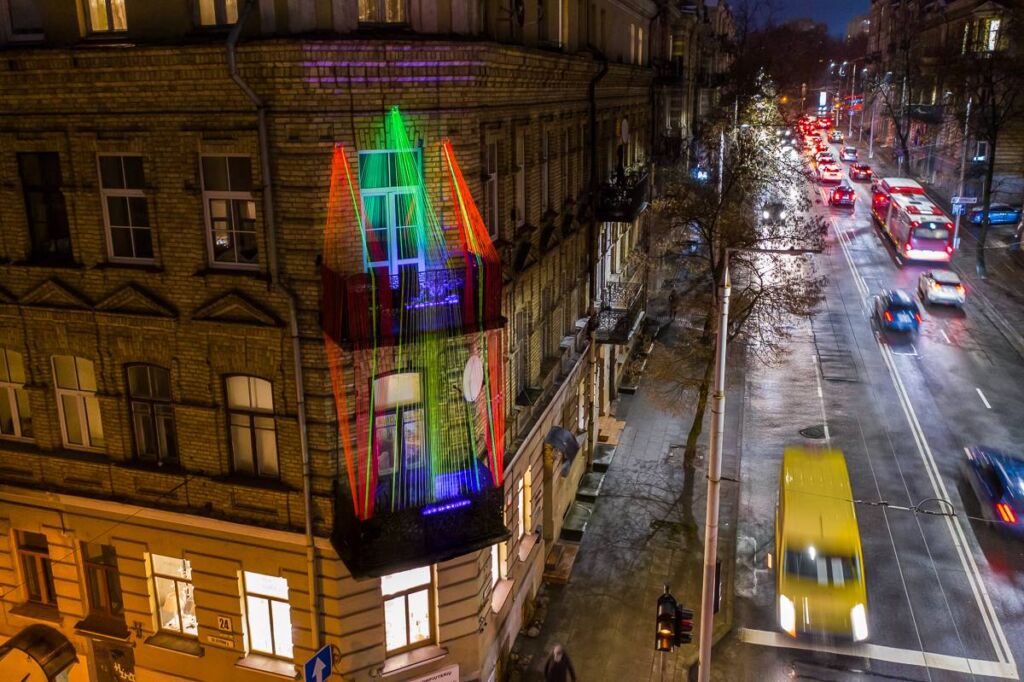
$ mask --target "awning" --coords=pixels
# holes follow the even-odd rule
[[[48,680],[54,680],[78,660],[74,646],[62,633],[51,627],[40,624],[34,624],[26,627],[0,646],[0,660],[13,648],[22,651],[36,662]]]

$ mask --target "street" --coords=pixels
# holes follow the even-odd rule
[[[776,367],[749,366],[746,381],[733,633],[715,649],[715,679],[1018,679],[1017,661],[1024,657],[1024,549],[1019,538],[1005,537],[980,519],[977,500],[963,479],[964,446],[983,444],[1013,452],[1024,440],[1020,406],[1024,397],[1022,359],[968,290],[964,311],[927,306],[919,336],[904,338],[878,332],[870,317],[872,298],[883,286],[915,291],[918,276],[928,265],[898,265],[893,248],[871,222],[869,184],[852,182],[858,196],[854,209],[828,208],[825,190],[813,185],[814,209],[829,220],[828,250],[816,260],[830,280],[823,308],[809,321],[803,322],[784,362]],[[806,639],[793,640],[780,632],[775,619],[774,573],[770,570],[778,473],[783,446],[803,442],[826,443],[845,452],[859,520],[868,590],[869,642],[855,645]],[[807,441],[799,430],[818,425],[823,438]]]

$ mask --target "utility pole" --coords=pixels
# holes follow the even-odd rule
[[[957,195],[959,197],[963,197],[969,131],[969,125],[973,96],[969,96],[967,101],[963,136],[962,154]],[[961,213],[964,208],[962,204],[957,210],[954,220],[954,249],[959,249],[959,228]]]
[[[717,191],[720,203],[722,199],[724,166],[725,144],[724,129],[720,133],[720,144],[718,162],[718,176]]]
[[[868,158],[873,160],[874,142],[874,134],[876,122],[875,117],[877,105],[877,93],[872,96],[871,121],[869,133],[869,153]]]
[[[848,106],[848,129],[847,138],[852,136],[853,102],[855,89],[856,73],[857,72],[855,62],[852,66],[852,73],[850,93],[850,98]]]

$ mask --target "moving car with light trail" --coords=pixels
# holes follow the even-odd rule
[[[953,251],[953,222],[925,194],[920,184],[913,180],[902,178],[875,179],[872,184],[872,215],[884,234],[888,236],[895,246],[900,257],[905,261],[919,260],[926,261],[949,261]]]
[[[900,332],[915,333],[919,331],[922,318],[919,308],[911,296],[904,290],[888,289],[883,291],[874,298],[874,315],[880,330]]]
[[[918,292],[922,300],[927,304],[936,303],[957,306],[962,306],[965,301],[966,290],[958,275],[950,270],[937,269],[926,271],[920,275],[918,281]]]
[[[775,522],[775,545],[778,559],[776,570],[776,614],[780,629],[792,637],[816,634],[862,641],[868,638],[866,581],[859,529],[845,460],[841,450],[798,447],[786,447],[783,455]]]
[[[970,446],[966,448],[966,478],[977,497],[982,515],[1001,529],[1015,533],[1024,533],[1024,459],[993,448],[982,446]]]

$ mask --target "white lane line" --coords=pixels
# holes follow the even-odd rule
[[[990,404],[980,388],[975,388],[978,394],[984,404],[988,409],[992,409]]]
[[[944,329],[940,329],[940,331],[943,337],[947,344],[951,344],[951,342]]]
[[[973,554],[969,549],[969,544],[957,517],[943,516],[952,538],[954,548],[963,567],[988,635],[998,658],[1001,662],[1015,667],[1013,655],[995,611]],[[876,336],[875,338],[915,441],[919,455],[924,463],[924,468],[936,497],[949,502],[950,497],[940,474],[932,452],[895,363],[891,350]],[[841,241],[841,246],[849,267],[862,292],[867,292],[862,277],[845,243]]]
[[[828,424],[823,396],[822,379],[822,373],[817,356],[812,356],[812,362],[814,365],[814,369],[817,386],[817,395],[818,395],[825,440],[826,446],[830,446],[830,433]]]
[[[742,641],[751,644],[772,647],[821,652],[869,659],[879,661],[1007,679],[1017,679],[1017,669],[1011,664],[892,647],[868,643],[841,645],[793,639],[778,632],[741,628],[739,634]]]

